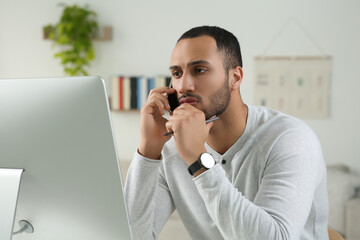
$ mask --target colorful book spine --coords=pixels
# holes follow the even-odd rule
[[[137,109],[138,94],[137,81],[137,77],[130,77],[130,86],[131,90],[130,99],[130,108],[133,109]]]
[[[140,100],[140,104],[138,104],[138,109],[142,109],[141,108],[145,103],[147,99],[148,93],[148,80],[144,77],[143,76],[140,80],[141,87],[140,88],[140,96],[141,94]]]
[[[118,90],[119,88],[119,84],[118,77],[116,76],[111,79],[111,109],[114,110],[118,110],[120,109],[119,102],[119,98],[120,98]]]
[[[146,78],[144,77],[138,77],[137,80],[137,109],[141,109],[141,107],[145,104],[147,97],[147,87],[148,89],[147,83],[148,83]]]
[[[121,75],[118,79],[118,85],[119,85],[118,89],[119,97],[118,101],[119,103],[119,110],[123,110],[123,98],[124,100],[123,95],[123,78]]]
[[[141,100],[142,96],[141,95],[142,79],[141,77],[137,77],[136,81],[137,81],[136,87],[137,87],[136,93],[137,91],[136,97],[137,95],[137,99],[136,103],[137,103],[136,109],[140,109],[141,107]]]
[[[166,81],[165,85],[167,86],[170,86],[171,80],[173,78],[169,77],[165,77],[165,83]]]
[[[148,80],[148,89],[147,96],[149,95],[151,90],[155,88],[155,78],[153,77],[149,77]]]
[[[123,110],[130,110],[131,106],[130,101],[131,94],[130,79],[129,77],[124,77],[123,80]]]
[[[164,87],[166,83],[165,78],[164,76],[157,76],[155,79],[155,88]]]

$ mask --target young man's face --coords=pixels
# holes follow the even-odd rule
[[[201,36],[190,39],[184,39],[178,42],[173,51],[171,58],[171,63],[170,70],[173,78],[172,82],[173,88],[177,90],[180,103],[188,103],[201,110],[205,113],[207,119],[215,115],[221,114],[226,108],[230,100],[230,90],[229,86],[228,75],[225,71],[223,65],[223,58],[222,53],[217,50],[216,42],[212,37],[206,36]]]

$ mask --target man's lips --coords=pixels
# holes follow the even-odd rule
[[[179,101],[180,105],[184,103],[187,103],[193,105],[197,104],[199,102],[197,98],[193,97],[187,97],[185,98],[181,98]]]

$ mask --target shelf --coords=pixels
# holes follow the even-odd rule
[[[103,26],[100,30],[100,36],[92,39],[95,41],[108,41],[112,40],[112,27],[110,26]],[[43,39],[49,39],[48,37],[49,33],[50,32],[46,31],[45,27],[43,27]]]

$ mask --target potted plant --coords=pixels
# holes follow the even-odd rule
[[[95,57],[95,51],[92,43],[92,39],[97,36],[98,30],[98,24],[96,18],[96,12],[89,10],[88,6],[82,7],[75,5],[68,6],[65,4],[60,4],[60,6],[64,7],[62,15],[59,22],[54,25],[50,24],[44,27],[44,31],[48,38],[54,40],[56,46],[61,46],[61,50],[54,55],[55,58],[60,58],[66,74],[71,76],[78,75],[88,75],[88,73],[85,69]]]

